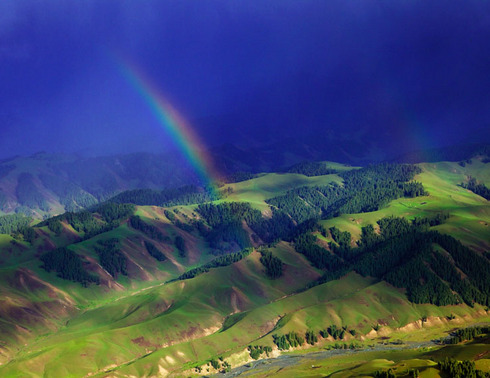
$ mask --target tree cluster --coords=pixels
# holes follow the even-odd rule
[[[280,350],[287,350],[291,348],[289,347],[295,347],[302,346],[305,342],[304,338],[294,331],[292,331],[287,334],[278,336],[280,335],[275,334],[272,336],[274,342]]]
[[[424,228],[432,227],[437,225],[444,224],[446,220],[451,216],[448,212],[439,212],[441,213],[437,213],[435,216],[429,217],[417,217],[412,220],[412,224],[417,227]]]
[[[86,286],[90,283],[99,283],[99,277],[89,274],[83,267],[82,261],[79,255],[72,251],[64,247],[58,249],[46,252],[39,258],[43,263],[42,267],[48,272],[54,270],[58,276],[64,279],[80,283],[84,286]]]
[[[344,339],[345,334],[347,331],[347,327],[343,327],[339,328],[338,329],[336,325],[330,325],[328,328],[320,331],[320,335],[324,338],[326,338],[330,335],[331,336],[336,340],[340,339],[340,340]]]
[[[484,334],[488,334],[490,331],[490,327],[486,327],[474,326],[476,327],[471,327],[463,329],[460,329],[452,333],[450,337],[444,341],[448,344],[457,344],[463,341],[468,341],[472,340],[478,336]]]
[[[424,225],[431,223],[422,219],[410,222],[403,218],[388,217],[378,220],[380,234],[376,233],[372,224],[362,228],[361,237],[356,248],[347,247],[341,248],[330,243],[332,254],[317,245],[315,236],[309,233],[303,234],[295,239],[296,250],[306,256],[314,266],[325,271],[324,275],[315,283],[319,284],[337,278],[348,271],[354,270],[362,275],[376,277],[384,280],[397,287],[406,289],[408,299],[415,303],[430,303],[438,305],[445,305],[465,303],[471,306],[476,302],[486,306],[490,302],[490,263],[488,259],[479,255],[450,236],[428,230]],[[434,245],[439,245],[443,251],[434,249]],[[458,271],[463,272],[466,278],[462,278]]]
[[[247,220],[247,223],[255,221],[257,218],[262,217],[260,211],[251,208],[250,203],[236,202],[226,202],[216,205],[211,203],[199,204],[196,210],[205,220],[210,227],[213,227],[228,223],[239,222],[243,220]]]
[[[60,218],[50,218],[46,220],[45,223],[47,225],[48,229],[54,233],[59,236],[61,233],[63,229],[63,227],[59,219]]]
[[[486,199],[486,200],[490,200],[490,189],[483,184],[484,183],[479,183],[474,177],[470,177],[468,183],[461,183],[460,186],[461,186]]]
[[[61,215],[50,218],[36,225],[39,227],[48,226],[48,228],[57,234],[61,232],[62,225],[58,223],[64,220],[72,226],[74,230],[83,234],[83,240],[89,239],[97,235],[111,230],[119,226],[120,219],[128,216],[134,212],[134,206],[129,204],[112,204],[106,203],[95,208],[91,211],[85,210],[78,212],[67,212]],[[96,213],[100,214],[100,217],[96,216]]]
[[[185,242],[185,240],[179,235],[177,235],[175,239],[175,245],[178,251],[180,257],[185,257],[187,253],[187,248]]]
[[[353,267],[359,274],[378,277],[398,287],[406,288],[408,299],[415,303],[430,303],[438,305],[458,304],[464,300],[467,304],[472,305],[474,301],[484,304],[488,302],[488,287],[484,287],[490,276],[489,263],[472,251],[465,247],[455,239],[438,233],[434,231],[424,232],[401,218],[389,218],[380,221],[381,235],[373,237],[372,232],[363,230],[360,246],[354,253],[358,258]],[[467,273],[477,271],[480,275],[476,278],[470,275],[468,279],[462,280],[450,263],[443,260],[433,249],[433,244],[439,244],[452,256],[458,268]],[[476,286],[472,281],[478,282]],[[475,258],[476,264],[472,262]]]
[[[187,205],[207,202],[219,199],[217,195],[211,191],[208,191],[202,188],[194,186],[183,186],[185,187],[166,189],[162,190],[142,189],[131,190],[123,192],[110,199],[109,202],[120,203],[129,203],[142,206],[151,206],[170,207],[180,205]]]
[[[0,188],[0,210],[3,211],[7,210],[8,204],[8,200],[6,194]]]
[[[272,208],[272,217],[267,219],[261,216],[248,220],[247,223],[254,232],[266,243],[272,243],[282,239],[288,239],[289,235],[294,231],[296,227],[290,216],[282,211]]]
[[[261,355],[265,353],[268,358],[270,353],[272,352],[272,347],[268,346],[254,345],[255,346],[249,345],[247,348],[252,359],[257,360],[259,359]]]
[[[94,234],[102,227],[102,222],[96,219],[91,212],[87,211],[76,212],[68,212],[60,216],[59,219],[64,219],[78,232],[83,232],[87,234]],[[44,225],[44,222],[40,224]]]
[[[270,279],[275,279],[279,278],[282,274],[283,268],[283,264],[281,260],[277,257],[273,255],[270,251],[261,251],[261,256],[260,261],[265,268],[266,274]]]
[[[49,206],[41,192],[39,190],[34,181],[33,176],[29,173],[21,173],[18,178],[16,193],[17,199],[20,204],[25,206],[31,209],[38,208],[44,211],[49,211]]]
[[[27,217],[22,214],[12,214],[8,215],[0,216],[0,234],[13,234],[17,232],[21,229],[29,226],[30,222],[32,221],[32,217]]]
[[[233,224],[237,225],[245,221],[256,234],[265,242],[271,242],[281,239],[286,238],[289,233],[291,233],[295,226],[289,216],[281,211],[274,210],[271,218],[263,218],[261,212],[252,208],[249,203],[229,202],[216,205],[211,203],[198,205],[197,211],[211,228],[219,228],[225,225]],[[239,243],[239,238],[234,242]]]
[[[344,264],[337,256],[332,254],[317,244],[316,245],[317,237],[311,234],[307,233],[301,235],[294,240],[295,248],[296,251],[302,254],[310,261],[312,265],[319,269],[331,271],[336,271],[342,268]]]
[[[99,240],[94,248],[99,258],[100,265],[112,276],[116,279],[119,274],[127,275],[127,260],[125,256],[121,253],[118,247],[118,240],[114,238],[110,238],[112,239]]]
[[[44,186],[55,193],[59,198],[61,204],[64,205],[65,211],[69,211],[74,212],[79,210],[88,208],[94,205],[98,202],[95,197],[72,182],[58,176],[46,174],[41,174],[39,177]]]
[[[170,222],[174,223],[176,221],[176,217],[174,213],[171,211],[167,209],[165,209],[164,212],[164,214]]]
[[[108,202],[100,205],[95,208],[95,212],[99,213],[102,217],[105,222],[109,222],[116,221],[121,219],[126,218],[133,214],[135,210],[135,206],[132,204],[122,204],[112,203]]]
[[[193,278],[203,273],[208,272],[212,268],[226,266],[230,265],[241,260],[247,256],[252,252],[252,249],[244,249],[243,251],[222,256],[218,257],[207,263],[197,268],[192,269],[178,277],[178,280],[182,280],[189,279]]]
[[[154,258],[159,261],[164,261],[166,260],[166,256],[152,243],[148,241],[145,240],[144,243],[146,249],[149,254]]]
[[[35,230],[31,227],[26,226],[24,227],[19,228],[18,232],[21,236],[22,235],[23,240],[32,244],[32,243],[35,239],[37,236]]]
[[[322,162],[315,162],[305,161],[296,164],[290,167],[285,171],[288,173],[295,173],[302,174],[308,177],[325,175],[337,173],[338,171],[334,169],[329,168],[326,163]]]
[[[351,234],[347,231],[341,231],[336,227],[334,226],[329,228],[329,230],[333,240],[338,243],[338,244],[341,248],[350,247],[351,241]]]
[[[305,334],[305,339],[308,344],[313,345],[317,342],[318,342],[318,338],[315,332],[311,330],[307,330]]]
[[[376,378],[396,378],[396,375],[392,369],[387,369],[389,370],[381,370],[375,371],[373,377]]]
[[[338,174],[344,179],[343,187],[334,183],[326,186],[308,187],[299,188],[289,191],[284,195],[267,200],[267,203],[289,214],[295,221],[299,223],[311,218],[328,218],[347,213],[356,213],[369,212],[378,210],[393,200],[402,197],[415,197],[427,194],[420,182],[409,182],[416,174],[421,172],[420,168],[412,165],[382,164],[344,172]]]
[[[475,364],[473,361],[466,360],[462,361],[458,361],[454,359],[446,357],[444,360],[439,362],[438,365],[439,369],[444,373],[450,378],[486,378],[490,377],[490,373],[484,372],[476,369]]]
[[[300,223],[313,218],[317,219],[327,217],[327,214],[330,214],[332,209],[340,206],[340,202],[346,193],[345,189],[335,183],[324,186],[303,187],[294,189],[287,192],[283,195],[266,200],[268,204],[286,213],[298,223]]]
[[[134,215],[129,218],[129,225],[133,228],[140,231],[150,238],[155,240],[162,241],[167,241],[168,239],[164,234],[160,232],[158,228],[153,225],[149,224],[144,221],[138,215]]]
[[[241,222],[236,221],[236,222],[225,223],[217,226],[209,230],[201,229],[201,235],[203,235],[214,250],[214,254],[224,254],[238,251],[252,246],[248,233],[243,228]]]
[[[236,183],[249,180],[258,177],[258,174],[250,173],[252,172],[246,172],[240,171],[238,172],[234,172],[229,174],[223,179],[222,184],[235,183]]]

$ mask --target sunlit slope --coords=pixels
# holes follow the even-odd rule
[[[87,310],[72,318],[65,327],[55,334],[32,344],[29,349],[33,354],[27,352],[19,354],[16,360],[22,365],[39,372],[50,358],[51,353],[59,355],[61,363],[56,369],[69,369],[80,353],[87,353],[96,360],[101,356],[112,356],[122,363],[125,359],[139,357],[147,351],[193,339],[199,338],[215,332],[222,328],[226,318],[235,313],[247,311],[288,295],[302,287],[319,276],[318,272],[314,269],[299,255],[286,246],[282,246],[280,253],[289,263],[286,267],[284,276],[278,280],[272,281],[266,278],[257,252],[252,253],[249,257],[231,266],[212,270],[193,279],[161,285],[121,298],[97,308]],[[109,363],[105,360],[92,367],[87,372],[107,367]],[[249,341],[248,336],[245,331],[243,340],[235,344],[240,346]],[[212,347],[204,358],[215,353]],[[262,335],[258,329],[256,338]],[[74,348],[78,354],[72,355]],[[40,366],[36,370],[33,366]]]
[[[359,238],[362,227],[371,224],[375,224],[378,219],[389,215],[404,217],[411,219],[418,217],[429,217],[441,212],[449,212],[450,216],[446,223],[435,227],[434,229],[451,235],[479,251],[486,251],[490,249],[490,205],[488,201],[472,192],[458,185],[463,182],[470,176],[475,177],[489,186],[490,180],[490,165],[483,163],[478,159],[473,159],[473,163],[463,167],[456,163],[448,162],[419,164],[423,171],[415,177],[415,180],[421,182],[430,195],[413,198],[401,198],[393,201],[386,207],[378,211],[359,214],[346,214],[322,222],[327,228],[334,225],[344,231],[349,231],[355,239]]]
[[[224,186],[225,193],[228,188],[232,191],[226,198],[227,201],[237,201],[250,202],[256,208],[263,211],[269,208],[265,201],[266,200],[283,194],[287,191],[298,187],[307,186],[326,185],[333,182],[341,184],[342,180],[338,175],[334,174],[310,177],[304,175],[292,173],[268,173],[256,178]],[[334,168],[341,171],[354,168],[336,163]]]
[[[0,331],[4,343],[0,347],[0,361],[4,361],[16,353],[17,348],[42,334],[54,332],[61,327],[68,319],[86,309],[103,305],[122,296],[126,296],[141,289],[156,285],[177,277],[190,268],[208,261],[215,257],[210,254],[205,242],[196,232],[187,232],[170,223],[163,213],[163,209],[152,207],[138,207],[135,212],[150,224],[154,225],[167,239],[163,241],[152,239],[140,231],[130,227],[126,220],[122,220],[119,227],[83,241],[83,233],[78,232],[63,221],[63,232],[57,236],[46,227],[36,228],[39,237],[31,245],[26,242],[17,241],[7,235],[1,235],[0,304]],[[82,258],[84,269],[100,278],[100,285],[91,284],[84,288],[78,283],[59,278],[55,272],[48,272],[42,268],[42,262],[38,259],[42,252],[65,246]],[[110,275],[100,264],[96,249],[98,241],[118,239],[120,251],[127,261],[127,275]],[[149,254],[144,245],[144,241],[150,241],[166,256],[165,261],[158,261]],[[178,235],[186,240],[187,252],[185,257],[180,256],[174,244],[174,239]]]
[[[205,365],[213,356],[223,356],[225,360],[240,364],[249,360],[245,345],[268,345],[276,349],[272,340],[272,334],[284,334],[292,330],[301,334],[310,329],[319,330],[334,324],[341,326],[346,325],[359,331],[356,337],[348,336],[344,341],[362,343],[363,339],[380,336],[388,337],[399,328],[407,324],[414,323],[414,328],[422,327],[419,320],[424,316],[438,320],[452,313],[455,308],[439,308],[430,305],[414,306],[407,302],[403,295],[387,285],[380,286],[356,275],[351,275],[345,278],[322,285],[308,291],[288,297],[260,307],[237,318],[235,323],[230,327],[201,338],[158,350],[112,371],[116,376],[143,375],[156,369],[180,375],[187,367]],[[476,311],[465,306],[458,306],[458,321],[454,324],[461,324],[462,320],[459,316],[466,316],[470,321],[470,314],[478,316]],[[391,311],[395,306],[404,315],[393,319]],[[480,320],[488,321],[488,318],[478,305]],[[384,324],[377,333],[372,330],[372,325],[378,323]],[[352,302],[357,302],[356,307],[352,307]],[[360,320],[359,324],[355,324],[354,320]],[[325,339],[322,343],[332,341]],[[194,365],[188,361],[195,361]]]
[[[15,360],[0,369],[0,373],[7,375],[22,372],[48,376],[85,375],[90,373],[111,371],[115,376],[146,375],[159,370],[167,372],[181,372],[194,364],[200,365],[219,355],[237,363],[247,361],[246,346],[252,343],[273,346],[272,334],[284,334],[292,330],[303,333],[308,329],[320,330],[332,325],[346,326],[357,331],[357,336],[345,339],[361,341],[366,337],[389,336],[393,333],[399,337],[405,333],[396,330],[413,322],[413,329],[421,328],[420,318],[425,317],[447,323],[445,317],[451,314],[457,316],[452,325],[458,325],[474,316],[489,320],[479,305],[472,309],[464,305],[441,307],[430,305],[414,305],[408,302],[402,291],[381,282],[351,274],[339,280],[320,285],[306,291],[295,293],[320,274],[285,242],[271,251],[286,263],[284,276],[277,280],[266,279],[257,251],[243,260],[230,266],[215,269],[191,279],[160,285],[126,296],[76,315],[57,333],[41,338],[19,353]],[[372,331],[375,324],[382,325],[378,332]]]
[[[1,318],[0,331],[8,346],[0,345],[1,360],[0,375],[11,376],[26,374],[53,376],[82,375],[115,369],[111,374],[124,376],[182,372],[196,363],[203,364],[213,357],[223,355],[235,364],[242,363],[248,358],[247,345],[252,343],[273,346],[272,335],[295,331],[303,333],[308,329],[320,330],[331,325],[346,326],[359,332],[354,340],[378,336],[409,340],[413,329],[423,327],[419,319],[426,317],[449,328],[459,326],[475,317],[485,322],[489,320],[483,308],[477,305],[472,309],[464,305],[440,307],[409,303],[402,289],[351,273],[341,279],[306,290],[307,285],[322,275],[290,244],[282,241],[270,251],[285,263],[283,276],[277,280],[267,279],[257,251],[232,266],[215,268],[190,280],[170,282],[181,274],[214,258],[212,249],[196,228],[184,230],[166,217],[164,208],[153,206],[136,206],[135,214],[160,231],[165,240],[156,240],[129,225],[128,219],[120,219],[118,227],[85,240],[83,235],[64,221],[62,234],[56,235],[46,227],[36,228],[39,237],[31,244],[0,235],[2,267],[0,271]],[[429,196],[397,199],[377,212],[346,215],[322,221],[327,228],[333,226],[349,231],[357,238],[362,227],[388,215],[408,217],[429,216],[445,211],[451,213],[447,222],[434,228],[452,235],[481,252],[488,251],[490,214],[488,201],[457,185],[472,176],[488,184],[488,166],[476,159],[464,167],[454,163],[420,164],[423,171],[415,179],[422,182]],[[336,175],[311,177],[295,174],[267,174],[254,179],[224,186],[231,189],[224,201],[252,202],[254,207],[263,211],[269,208],[264,201],[294,188],[343,181]],[[39,255],[48,250],[64,246],[81,257],[87,270],[101,278],[100,285],[91,284],[85,288],[78,283],[65,280],[42,269]],[[112,276],[101,267],[96,250],[99,241],[117,239],[122,253],[128,261],[128,274]],[[178,221],[189,225],[201,219],[195,205],[171,207]],[[156,261],[146,250],[144,241],[151,241],[166,257],[166,261]],[[177,236],[186,240],[187,254],[180,256],[174,242]],[[372,331],[375,324],[382,325],[378,332]],[[446,320],[449,315],[457,316],[453,321]],[[430,336],[440,337],[440,329]],[[5,365],[14,354],[16,359]]]
[[[182,229],[171,223],[163,213],[164,209],[152,206],[137,206],[134,213],[139,216],[146,223],[156,228],[165,240],[156,240],[139,230],[130,227],[127,218],[119,221],[119,226],[113,229],[86,239],[84,233],[75,230],[66,221],[62,221],[63,228],[61,233],[57,235],[44,226],[35,228],[37,237],[32,244],[22,241],[14,240],[10,235],[0,235],[0,247],[2,251],[0,258],[2,269],[15,269],[21,266],[34,270],[38,274],[45,275],[56,281],[56,274],[47,272],[39,267],[43,264],[38,258],[42,252],[48,251],[56,248],[65,247],[77,253],[85,259],[90,269],[96,269],[98,257],[95,251],[98,242],[113,239],[117,240],[119,248],[128,261],[129,269],[127,278],[120,275],[111,279],[117,281],[127,288],[138,286],[138,282],[158,280],[166,280],[174,278],[192,266],[197,265],[214,257],[208,254],[209,248],[203,239],[195,229],[188,231]],[[148,254],[144,245],[144,241],[150,241],[157,246],[167,259],[162,262],[157,261]],[[186,240],[187,252],[185,257],[179,256],[174,244],[175,236],[180,236]],[[72,284],[68,281],[62,280],[55,283],[63,282],[67,285]]]

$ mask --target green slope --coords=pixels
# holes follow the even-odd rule
[[[183,273],[214,259],[213,250],[195,227],[184,230],[166,217],[165,210],[175,211],[176,220],[188,225],[201,220],[194,204],[166,209],[154,206],[138,206],[134,212],[147,224],[155,227],[166,239],[157,240],[131,227],[126,219],[120,219],[118,227],[86,240],[64,221],[62,234],[56,235],[45,227],[37,228],[38,237],[31,246],[28,242],[13,242],[11,236],[1,235],[0,306],[0,328],[3,338],[0,350],[0,376],[81,376],[92,374],[119,376],[163,375],[167,373],[189,375],[195,366],[203,366],[212,358],[222,356],[234,366],[249,362],[248,344],[274,346],[274,355],[279,353],[273,342],[272,334],[281,335],[293,331],[303,334],[310,328],[316,332],[331,325],[344,326],[356,331],[356,336],[348,336],[346,341],[365,345],[382,338],[407,342],[442,337],[451,329],[475,322],[489,322],[489,316],[484,307],[416,305],[408,301],[404,291],[377,280],[351,273],[340,279],[306,289],[307,285],[321,276],[322,272],[314,267],[288,243],[282,241],[268,249],[283,262],[283,274],[277,281],[267,278],[257,250],[236,264],[212,269],[189,280],[168,282]],[[481,253],[490,250],[488,226],[490,215],[488,201],[457,185],[471,175],[488,184],[490,175],[485,164],[475,158],[472,163],[462,167],[455,163],[419,164],[423,171],[416,178],[429,191],[429,196],[397,199],[377,212],[344,215],[320,222],[327,228],[332,226],[349,231],[358,239],[362,227],[390,214],[411,219],[446,211],[451,214],[446,223],[433,228],[454,236]],[[297,187],[324,185],[332,182],[343,183],[338,175],[310,177],[296,174],[266,174],[254,179],[224,186],[231,189],[225,202],[237,201],[248,202],[267,215],[269,207],[264,201]],[[43,250],[66,246],[83,259],[85,269],[101,277],[101,285],[89,285],[86,289],[77,283],[64,280],[42,269],[38,256]],[[96,250],[99,240],[118,239],[120,251],[127,261],[128,275],[111,276],[101,268]],[[377,360],[366,367],[340,356],[339,363],[353,375],[419,358],[430,369],[429,359],[412,352],[385,362],[382,354],[369,357]],[[157,261],[149,255],[144,241],[151,241],[166,257],[166,261]],[[174,242],[178,235],[186,241],[187,251],[185,257],[180,256]],[[313,351],[335,344],[335,340],[321,339]],[[330,374],[336,371],[329,368],[320,372]],[[381,327],[376,333],[373,328],[377,323]]]
[[[458,185],[469,176],[473,176],[488,184],[490,180],[489,166],[477,159],[473,159],[473,164],[462,167],[456,163],[445,162],[439,163],[427,163],[419,164],[423,172],[414,178],[422,183],[430,195],[413,198],[401,198],[391,202],[388,206],[378,211],[359,214],[344,214],[339,217],[321,222],[327,228],[335,226],[343,231],[349,231],[357,241],[360,235],[361,228],[369,224],[375,224],[378,219],[387,216],[398,216],[410,219],[417,217],[429,217],[440,212],[445,211],[450,213],[450,217],[445,224],[437,226],[434,229],[451,235],[479,251],[486,251],[490,249],[490,240],[488,236],[490,232],[490,207],[487,200]]]
[[[327,185],[332,182],[341,183],[342,179],[335,174],[312,177],[308,177],[300,174],[288,173],[279,174],[277,173],[269,173],[253,179],[237,183],[225,185],[223,190],[231,189],[231,193],[227,196],[226,200],[233,201],[238,201],[249,202],[257,209],[263,211],[270,209],[264,201],[270,198],[284,194],[287,191],[298,187],[305,186]],[[339,164],[334,167],[339,170],[353,169]]]

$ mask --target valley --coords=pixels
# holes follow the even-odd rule
[[[490,207],[486,199],[461,186],[472,177],[489,187],[490,171],[484,157],[476,156],[463,166],[455,162],[423,163],[412,166],[382,165],[362,168],[335,163],[324,163],[331,173],[311,176],[298,173],[262,173],[251,179],[219,186],[215,199],[194,188],[175,195],[169,192],[129,191],[84,210],[42,220],[32,220],[29,226],[0,236],[0,376],[188,376],[207,375],[242,367],[244,376],[356,376],[393,368],[403,377],[411,369],[418,369],[422,376],[439,376],[438,362],[447,357],[474,361],[477,369],[490,372],[487,332],[467,342],[449,346],[440,341],[459,328],[490,325],[489,294]],[[255,345],[258,349],[254,356],[265,361],[259,365],[251,355]],[[280,364],[289,355],[295,363]],[[303,339],[311,331],[310,343]]]

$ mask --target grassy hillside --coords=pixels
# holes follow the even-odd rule
[[[484,339],[467,346],[448,347],[414,351],[410,346],[447,336],[452,330],[471,324],[490,322],[488,308],[477,303],[442,306],[411,303],[404,288],[396,288],[378,278],[362,276],[354,272],[344,272],[339,279],[319,281],[329,270],[311,263],[303,252],[299,253],[295,235],[263,244],[260,231],[274,224],[274,211],[265,201],[297,188],[336,184],[342,188],[343,178],[337,174],[310,177],[291,173],[281,174],[271,173],[246,181],[226,185],[221,189],[228,195],[214,204],[251,203],[251,208],[234,206],[245,214],[243,218],[226,218],[222,208],[211,222],[197,205],[120,207],[95,209],[90,213],[68,214],[34,227],[35,237],[30,242],[22,235],[0,235],[0,334],[0,376],[107,376],[196,375],[217,372],[211,365],[215,361],[225,370],[224,361],[234,367],[253,362],[247,346],[271,347],[270,357],[290,353],[322,352],[345,344],[355,349],[394,342],[406,346],[406,350],[377,349],[322,357],[302,356],[300,363],[281,367],[277,370],[256,370],[286,376],[310,376],[315,365],[315,375],[352,376],[373,373],[376,369],[418,367],[426,374],[438,373],[431,360],[447,356],[478,360],[478,367],[488,371],[490,366],[480,354],[488,344]],[[352,246],[360,239],[362,227],[372,223],[379,233],[378,220],[386,216],[429,217],[444,211],[450,215],[444,223],[430,228],[455,237],[482,255],[490,249],[489,235],[490,209],[487,200],[457,185],[472,176],[489,185],[488,165],[474,158],[472,164],[442,163],[420,164],[421,171],[413,178],[422,183],[428,194],[411,198],[401,197],[376,211],[356,214],[345,214],[319,222],[327,229],[334,226],[353,235]],[[64,249],[89,274],[97,278],[98,284],[83,285],[60,277],[60,272],[44,270],[42,256]],[[303,338],[308,330],[318,337],[317,343],[281,351],[273,340],[277,337],[295,332]],[[327,256],[344,261],[327,243],[332,241],[332,233],[306,228],[302,232],[317,237],[315,242]],[[266,251],[280,264],[279,278],[271,279],[261,258]],[[236,251],[244,234],[253,248],[234,263],[225,262]],[[345,330],[342,340],[319,333],[333,326]],[[194,269],[193,278],[181,280],[177,277]],[[227,235],[216,243],[216,230]],[[445,256],[448,252],[436,245],[435,251]],[[152,244],[158,255],[152,256],[147,243]],[[349,171],[352,167],[336,166],[337,170]],[[123,269],[111,271],[121,263]],[[266,218],[257,219],[260,211]],[[457,274],[464,278],[464,269]]]
[[[43,338],[31,344],[29,350],[18,353],[15,361],[4,367],[4,374],[22,371],[40,374],[44,371],[53,376],[70,374],[83,375],[90,372],[111,370],[116,376],[139,375],[153,365],[170,372],[179,372],[187,361],[195,361],[200,366],[216,355],[224,355],[226,360],[238,362],[249,360],[243,354],[244,347],[249,344],[272,345],[272,333],[286,333],[292,330],[303,333],[308,329],[321,329],[331,324],[350,325],[359,332],[356,338],[350,337],[347,341],[369,339],[381,335],[386,338],[393,334],[398,338],[399,327],[413,322],[415,328],[420,327],[420,319],[425,316],[434,322],[456,312],[456,320],[441,323],[458,325],[474,316],[479,317],[478,321],[489,321],[481,307],[473,309],[462,306],[443,308],[427,305],[413,306],[403,298],[403,294],[384,284],[375,283],[355,275],[316,287],[304,293],[289,295],[283,291],[284,281],[271,283],[263,279],[255,252],[245,260],[230,267],[221,268],[188,281],[173,283],[149,289],[103,306],[86,311],[70,320],[57,334]],[[372,321],[384,324],[376,334],[372,329]],[[292,268],[285,281],[297,276]],[[53,365],[52,356],[57,356],[57,362]],[[329,344],[329,340],[322,340],[321,345]],[[85,364],[76,363],[81,357]]]
[[[490,186],[490,176],[488,164],[482,163],[481,160],[473,159],[473,163],[462,168],[459,164],[448,162],[419,164],[423,171],[414,178],[422,183],[430,195],[413,198],[401,198],[391,202],[388,206],[378,211],[359,214],[343,214],[339,217],[321,222],[327,228],[335,226],[344,231],[349,231],[357,241],[360,235],[362,227],[374,223],[380,218],[393,215],[412,219],[416,217],[429,217],[442,211],[450,212],[450,217],[446,223],[435,227],[435,229],[454,236],[479,251],[488,251],[490,247],[490,241],[488,237],[490,220],[490,207],[487,200],[457,185],[466,180],[469,175],[475,177]]]
[[[340,183],[342,182],[341,178],[335,174],[331,174],[322,176],[308,177],[300,174],[290,173],[268,173],[256,178],[237,183],[224,185],[223,191],[231,189],[231,193],[225,199],[229,201],[239,201],[248,202],[261,211],[266,211],[270,208],[265,202],[265,200],[284,194],[287,191],[298,187],[307,186],[326,185],[333,182]],[[341,164],[336,164],[334,169],[341,170],[351,169]]]

